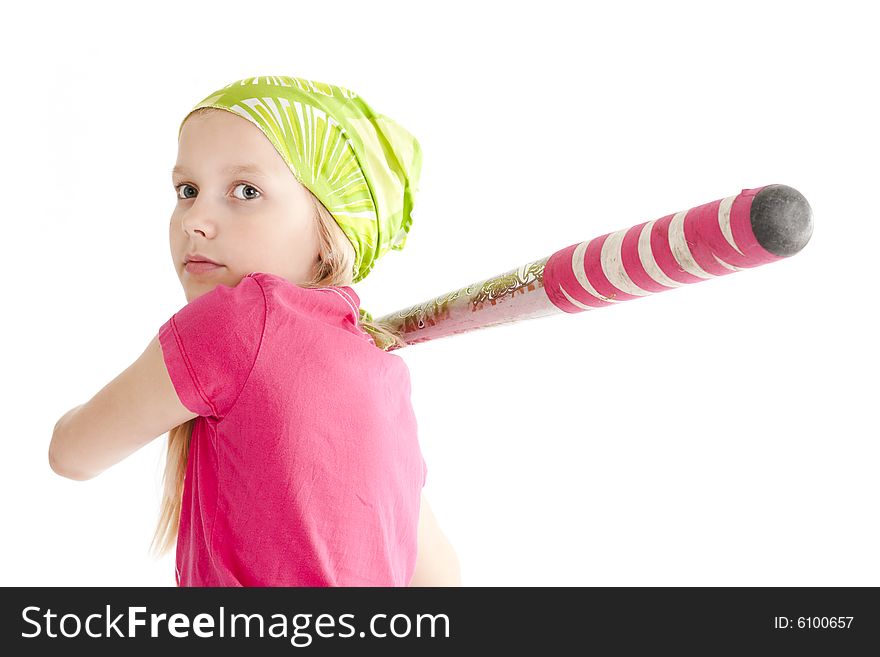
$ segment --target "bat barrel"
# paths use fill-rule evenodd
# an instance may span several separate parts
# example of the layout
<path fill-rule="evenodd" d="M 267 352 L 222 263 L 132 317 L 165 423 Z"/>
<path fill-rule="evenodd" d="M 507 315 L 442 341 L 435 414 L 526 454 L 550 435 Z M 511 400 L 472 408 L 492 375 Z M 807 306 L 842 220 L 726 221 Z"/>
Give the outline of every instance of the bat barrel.
<path fill-rule="evenodd" d="M 741 193 L 565 247 L 549 256 L 377 319 L 398 328 L 408 345 L 493 326 L 565 312 L 576 313 L 634 299 L 780 260 L 800 252 L 809 240 L 813 229 L 811 208 L 805 197 L 792 187 L 776 184 L 745 190 Z"/>

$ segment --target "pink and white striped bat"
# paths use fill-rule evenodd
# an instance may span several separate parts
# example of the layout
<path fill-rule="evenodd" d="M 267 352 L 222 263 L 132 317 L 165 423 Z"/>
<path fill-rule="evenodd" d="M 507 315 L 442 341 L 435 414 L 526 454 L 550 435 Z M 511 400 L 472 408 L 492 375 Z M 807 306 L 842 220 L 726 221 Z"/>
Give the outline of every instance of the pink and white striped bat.
<path fill-rule="evenodd" d="M 740 193 L 566 247 L 544 258 L 378 318 L 399 328 L 409 345 L 484 328 L 563 312 L 574 313 L 596 309 L 780 260 L 800 252 L 812 235 L 812 211 L 805 197 L 792 187 L 776 184 L 745 190 Z"/>

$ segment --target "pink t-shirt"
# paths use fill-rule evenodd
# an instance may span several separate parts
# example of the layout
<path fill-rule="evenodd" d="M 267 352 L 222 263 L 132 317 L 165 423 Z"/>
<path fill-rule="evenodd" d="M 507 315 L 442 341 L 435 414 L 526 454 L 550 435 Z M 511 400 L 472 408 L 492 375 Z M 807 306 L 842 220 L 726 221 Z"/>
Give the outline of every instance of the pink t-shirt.
<path fill-rule="evenodd" d="M 351 287 L 302 288 L 279 276 L 257 272 L 246 275 L 235 287 L 220 285 L 187 304 L 160 327 L 159 338 L 169 375 L 183 405 L 200 416 L 195 421 L 186 470 L 176 555 L 177 586 L 408 586 L 414 572 L 421 491 L 428 471 L 418 441 L 408 368 L 400 356 L 379 349 L 368 334 L 356 325 L 360 300 Z"/>

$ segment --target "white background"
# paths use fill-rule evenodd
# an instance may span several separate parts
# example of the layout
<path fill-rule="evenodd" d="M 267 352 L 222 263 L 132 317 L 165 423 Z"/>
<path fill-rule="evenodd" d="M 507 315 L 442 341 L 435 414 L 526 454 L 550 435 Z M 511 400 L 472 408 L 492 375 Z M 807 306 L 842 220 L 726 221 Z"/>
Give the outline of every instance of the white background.
<path fill-rule="evenodd" d="M 146 553 L 157 517 L 165 435 L 94 479 L 81 483 L 54 475 L 46 459 L 52 428 L 63 412 L 86 401 L 138 357 L 157 329 L 186 302 L 171 263 L 167 226 L 176 199 L 171 183 L 179 121 L 196 101 L 233 80 L 258 75 L 292 75 L 346 86 L 412 131 L 423 147 L 424 163 L 415 219 L 405 250 L 387 254 L 367 279 L 355 286 L 364 306 L 377 317 L 549 255 L 571 244 L 763 185 L 782 182 L 803 192 L 814 210 L 812 241 L 793 258 L 592 312 L 558 315 L 419 344 L 397 351 L 410 367 L 422 449 L 429 467 L 426 494 L 461 560 L 464 585 L 880 586 L 878 480 L 876 263 L 878 232 L 877 22 L 856 2 L 443 2 L 214 2 L 14 3 L 2 19 L 2 156 L 3 368 L 2 585 L 174 586 L 173 554 L 157 562 Z"/>

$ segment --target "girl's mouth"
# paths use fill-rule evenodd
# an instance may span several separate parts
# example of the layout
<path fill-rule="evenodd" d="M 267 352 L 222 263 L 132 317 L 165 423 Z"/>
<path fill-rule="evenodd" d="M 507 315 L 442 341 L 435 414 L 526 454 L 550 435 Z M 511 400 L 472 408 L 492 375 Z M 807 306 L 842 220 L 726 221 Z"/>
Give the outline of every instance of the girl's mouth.
<path fill-rule="evenodd" d="M 213 271 L 223 267 L 222 265 L 207 262 L 191 260 L 192 261 L 187 262 L 185 266 L 186 271 L 191 274 L 201 274 Z"/>

